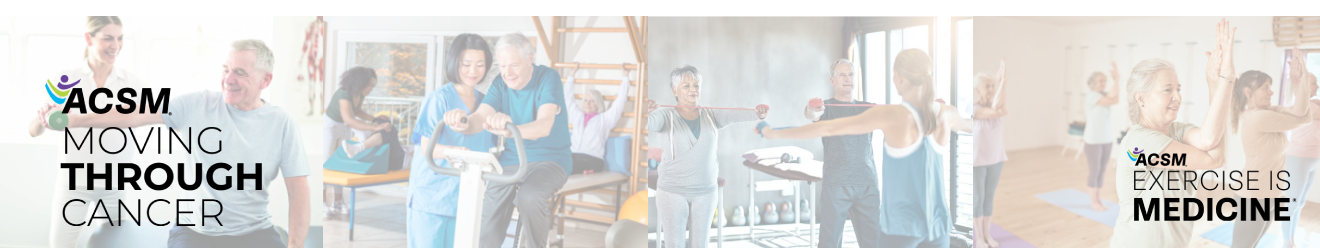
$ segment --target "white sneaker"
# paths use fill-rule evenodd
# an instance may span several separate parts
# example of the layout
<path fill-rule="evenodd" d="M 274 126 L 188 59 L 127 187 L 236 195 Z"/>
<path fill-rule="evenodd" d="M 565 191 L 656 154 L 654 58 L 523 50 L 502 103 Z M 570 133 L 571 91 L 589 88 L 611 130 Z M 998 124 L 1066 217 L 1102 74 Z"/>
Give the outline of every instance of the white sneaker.
<path fill-rule="evenodd" d="M 336 205 L 335 209 L 336 213 L 340 215 L 347 216 L 347 215 L 350 211 L 349 205 L 343 202 L 337 202 Z"/>
<path fill-rule="evenodd" d="M 350 144 L 347 140 L 341 142 L 341 146 L 345 151 L 348 157 L 351 158 L 356 157 L 357 154 L 366 148 L 360 143 L 354 144 Z"/>
<path fill-rule="evenodd" d="M 327 219 L 334 218 L 334 208 L 329 206 L 326 206 L 326 207 L 322 209 L 325 210 L 325 215 L 322 215 L 322 219 L 323 218 Z"/>

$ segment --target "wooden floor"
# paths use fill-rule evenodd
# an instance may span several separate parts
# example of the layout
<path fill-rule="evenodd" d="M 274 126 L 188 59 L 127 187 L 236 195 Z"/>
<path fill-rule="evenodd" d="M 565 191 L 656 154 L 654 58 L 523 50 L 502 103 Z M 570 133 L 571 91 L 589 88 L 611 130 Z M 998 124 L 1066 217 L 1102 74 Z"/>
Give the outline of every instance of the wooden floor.
<path fill-rule="evenodd" d="M 1087 167 L 1084 155 L 1077 159 L 1073 159 L 1073 150 L 1061 156 L 1059 146 L 1008 153 L 1009 160 L 1005 163 L 995 197 L 993 222 L 1037 247 L 1109 247 L 1109 239 L 1113 232 L 1111 227 L 1075 214 L 1036 198 L 1035 195 L 1065 188 L 1071 188 L 1087 193 L 1086 181 Z M 1309 203 L 1300 216 L 1299 229 L 1320 232 L 1320 204 Z M 1197 222 L 1189 247 L 1227 247 L 1199 236 L 1224 222 Z M 1114 179 L 1114 162 L 1112 158 L 1106 172 L 1105 184 L 1102 190 L 1102 198 L 1118 203 Z M 1230 192 L 1214 192 L 1207 195 L 1198 194 L 1198 198 L 1209 197 L 1232 197 Z M 1279 225 L 1275 223 L 1269 232 L 1278 235 Z"/>

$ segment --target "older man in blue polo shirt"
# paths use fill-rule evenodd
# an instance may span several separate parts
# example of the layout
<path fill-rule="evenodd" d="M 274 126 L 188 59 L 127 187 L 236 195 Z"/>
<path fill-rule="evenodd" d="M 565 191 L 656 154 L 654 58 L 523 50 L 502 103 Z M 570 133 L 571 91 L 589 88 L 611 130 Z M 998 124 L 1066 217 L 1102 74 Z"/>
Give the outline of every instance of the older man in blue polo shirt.
<path fill-rule="evenodd" d="M 470 115 L 461 110 L 446 112 L 444 122 L 456 132 L 472 134 L 485 130 L 504 137 L 509 137 L 505 124 L 512 123 L 516 124 L 524 139 L 527 162 L 522 169 L 528 170 L 525 178 L 514 184 L 492 183 L 488 185 L 482 213 L 482 226 L 480 242 L 482 247 L 501 247 L 515 206 L 520 210 L 520 220 L 527 225 L 532 247 L 545 247 L 552 221 L 548 203 L 553 194 L 563 187 L 572 168 L 571 142 L 566 112 L 561 110 L 565 103 L 560 75 L 550 67 L 533 64 L 535 49 L 530 40 L 521 34 L 514 33 L 502 36 L 495 46 L 496 58 L 501 75 L 494 80 L 477 110 Z M 505 151 L 499 156 L 500 163 L 506 166 L 505 173 L 512 174 L 518 161 L 512 138 L 506 138 Z"/>

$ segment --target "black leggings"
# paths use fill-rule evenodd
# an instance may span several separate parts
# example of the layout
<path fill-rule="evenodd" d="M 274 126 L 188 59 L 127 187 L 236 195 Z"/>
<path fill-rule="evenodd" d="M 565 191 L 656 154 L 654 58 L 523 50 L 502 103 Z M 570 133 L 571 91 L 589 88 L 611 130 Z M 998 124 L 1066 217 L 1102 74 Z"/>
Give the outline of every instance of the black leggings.
<path fill-rule="evenodd" d="M 598 172 L 603 172 L 605 167 L 605 162 L 601 159 L 587 154 L 579 153 L 572 153 L 573 163 L 573 172 L 568 175 L 575 175 L 582 174 L 584 171 L 591 170 Z"/>

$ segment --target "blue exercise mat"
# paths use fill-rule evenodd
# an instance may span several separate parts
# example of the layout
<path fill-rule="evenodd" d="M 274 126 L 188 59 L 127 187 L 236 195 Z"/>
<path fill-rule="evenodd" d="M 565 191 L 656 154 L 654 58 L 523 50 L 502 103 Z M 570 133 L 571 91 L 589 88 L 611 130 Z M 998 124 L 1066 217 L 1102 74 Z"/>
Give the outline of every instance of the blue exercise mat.
<path fill-rule="evenodd" d="M 1212 241 L 1225 245 L 1232 245 L 1232 239 L 1234 226 L 1234 222 L 1228 222 L 1200 235 L 1203 237 Z M 1281 240 L 1277 234 L 1267 233 L 1265 235 L 1257 245 L 1257 247 L 1281 247 Z"/>
<path fill-rule="evenodd" d="M 1119 204 L 1102 199 L 1103 204 L 1107 207 L 1107 211 L 1103 212 L 1097 212 L 1091 208 L 1090 195 L 1086 193 L 1070 188 L 1066 188 L 1058 190 L 1039 194 L 1036 197 L 1051 204 L 1065 209 L 1073 213 L 1086 218 L 1094 220 L 1111 227 L 1115 226 L 1116 221 L 1119 215 Z"/>
<path fill-rule="evenodd" d="M 370 148 L 358 153 L 355 157 L 349 157 L 342 146 L 337 148 L 333 154 L 324 162 L 323 167 L 325 169 L 358 174 L 371 175 L 383 174 L 388 173 L 390 160 L 389 157 L 389 144 L 384 144 Z M 359 142 L 347 141 L 351 144 L 356 144 Z"/>

